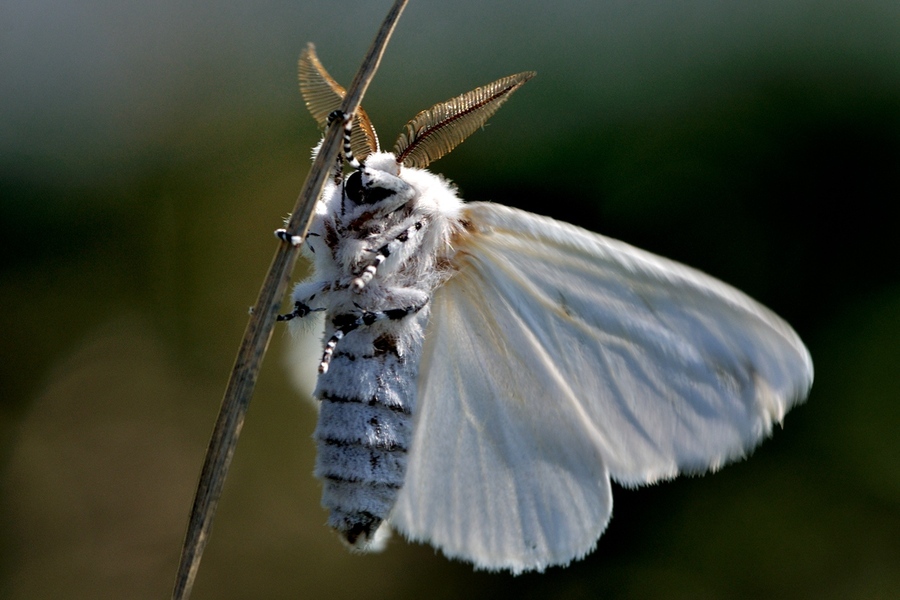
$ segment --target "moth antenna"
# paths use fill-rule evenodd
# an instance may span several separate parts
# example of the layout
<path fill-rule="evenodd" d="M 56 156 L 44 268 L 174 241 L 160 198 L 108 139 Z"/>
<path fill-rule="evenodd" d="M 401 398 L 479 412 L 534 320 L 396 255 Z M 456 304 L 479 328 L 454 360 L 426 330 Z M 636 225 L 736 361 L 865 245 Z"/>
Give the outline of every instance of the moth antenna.
<path fill-rule="evenodd" d="M 307 48 L 302 52 L 298 62 L 298 73 L 301 93 L 308 109 L 321 128 L 329 123 L 329 116 L 336 110 L 340 110 L 346 90 L 334 80 L 324 68 L 316 55 L 313 44 L 308 44 Z M 365 111 L 360 107 L 355 113 L 351 144 L 354 155 L 363 161 L 370 154 L 380 150 L 378 138 L 370 119 Z"/>
<path fill-rule="evenodd" d="M 393 150 L 398 163 L 406 167 L 424 168 L 432 162 L 442 157 L 482 126 L 509 97 L 512 93 L 533 77 L 537 73 L 530 71 L 506 77 L 436 105 L 427 110 L 421 112 L 407 124 L 405 130 L 398 139 Z"/>

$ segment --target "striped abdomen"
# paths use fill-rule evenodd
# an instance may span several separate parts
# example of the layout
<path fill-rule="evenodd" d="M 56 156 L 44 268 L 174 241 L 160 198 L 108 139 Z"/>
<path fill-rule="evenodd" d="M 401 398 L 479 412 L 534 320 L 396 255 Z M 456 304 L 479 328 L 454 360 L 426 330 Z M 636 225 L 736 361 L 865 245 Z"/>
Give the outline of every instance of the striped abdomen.
<path fill-rule="evenodd" d="M 352 546 L 365 548 L 393 507 L 405 478 L 408 447 L 411 442 L 419 351 L 408 352 L 401 358 L 394 352 L 380 351 L 377 340 L 372 340 L 369 331 L 356 331 L 349 336 L 334 354 L 328 372 L 320 376 L 315 394 L 321 401 L 318 425 L 314 436 L 318 445 L 315 475 L 323 481 L 322 505 L 330 511 L 329 524 Z M 368 349 L 368 352 L 353 353 L 358 349 Z"/>

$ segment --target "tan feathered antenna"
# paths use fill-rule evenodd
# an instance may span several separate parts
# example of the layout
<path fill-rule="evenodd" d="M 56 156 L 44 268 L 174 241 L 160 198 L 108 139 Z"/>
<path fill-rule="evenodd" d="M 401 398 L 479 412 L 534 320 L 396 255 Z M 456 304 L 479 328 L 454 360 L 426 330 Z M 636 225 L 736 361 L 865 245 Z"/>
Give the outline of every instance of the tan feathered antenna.
<path fill-rule="evenodd" d="M 314 45 L 310 43 L 300 56 L 298 66 L 300 89 L 309 111 L 322 128 L 326 127 L 328 116 L 334 111 L 340 109 L 346 90 L 332 78 L 322 65 L 315 52 Z M 379 151 L 379 142 L 373 126 L 366 112 L 360 107 L 356 112 L 351 138 L 351 149 L 357 159 L 362 160 L 371 153 Z"/>
<path fill-rule="evenodd" d="M 427 110 L 421 112 L 406 125 L 405 131 L 398 139 L 394 147 L 394 153 L 398 162 L 406 167 L 424 168 L 429 164 L 445 155 L 484 124 L 508 98 L 512 93 L 537 73 L 530 71 L 503 78 L 447 101 L 438 104 Z"/>

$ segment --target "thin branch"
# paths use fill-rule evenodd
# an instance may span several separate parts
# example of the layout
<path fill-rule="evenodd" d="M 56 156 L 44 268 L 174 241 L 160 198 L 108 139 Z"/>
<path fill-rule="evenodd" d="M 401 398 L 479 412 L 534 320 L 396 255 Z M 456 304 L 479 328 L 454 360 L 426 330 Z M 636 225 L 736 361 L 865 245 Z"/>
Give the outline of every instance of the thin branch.
<path fill-rule="evenodd" d="M 185 600 L 189 597 L 210 532 L 218 502 L 255 386 L 259 370 L 273 330 L 279 308 L 299 253 L 299 247 L 284 241 L 278 248 L 255 305 L 236 359 L 207 452 L 191 513 L 173 593 L 173 600 Z M 288 232 L 305 238 L 318 199 L 324 187 L 325 181 L 337 158 L 341 143 L 342 124 L 339 120 L 329 128 L 305 182 L 287 228 Z M 342 108 L 345 114 L 354 114 L 364 94 L 376 71 L 397 21 L 408 0 L 396 0 L 385 19 L 356 76 L 348 89 Z"/>

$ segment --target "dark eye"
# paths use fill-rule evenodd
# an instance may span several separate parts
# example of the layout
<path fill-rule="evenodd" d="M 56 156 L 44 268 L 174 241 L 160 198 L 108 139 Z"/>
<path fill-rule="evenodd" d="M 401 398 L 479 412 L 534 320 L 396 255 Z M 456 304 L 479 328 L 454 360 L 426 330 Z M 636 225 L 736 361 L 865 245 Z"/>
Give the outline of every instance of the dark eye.
<path fill-rule="evenodd" d="M 375 204 L 386 198 L 395 194 L 395 191 L 379 187 L 373 187 L 365 188 L 362 182 L 362 171 L 355 171 L 346 178 L 344 190 L 346 195 L 349 200 L 356 204 Z"/>
<path fill-rule="evenodd" d="M 361 171 L 355 171 L 346 178 L 344 191 L 348 199 L 349 199 L 356 204 L 360 204 L 364 202 L 364 193 L 361 176 Z"/>

